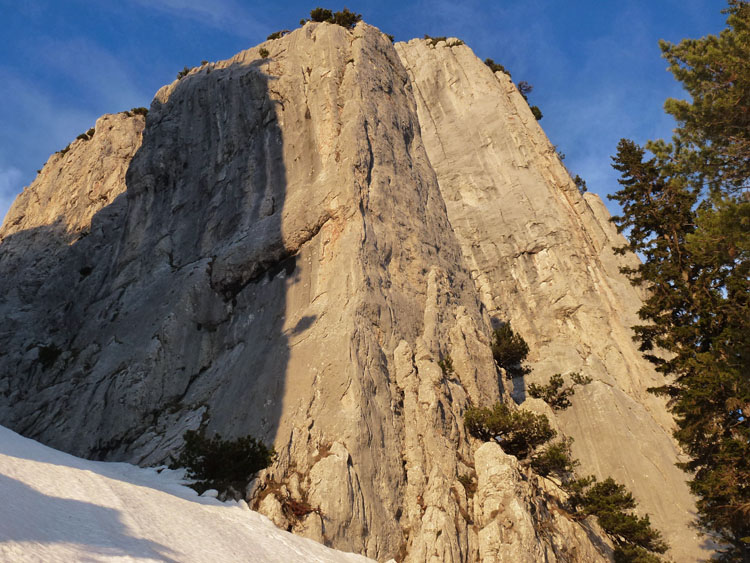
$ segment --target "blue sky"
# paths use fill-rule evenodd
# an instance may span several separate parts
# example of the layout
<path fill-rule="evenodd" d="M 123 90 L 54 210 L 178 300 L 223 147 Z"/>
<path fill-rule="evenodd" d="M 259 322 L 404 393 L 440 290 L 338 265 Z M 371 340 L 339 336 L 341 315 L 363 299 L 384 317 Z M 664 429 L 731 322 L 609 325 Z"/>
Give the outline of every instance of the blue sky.
<path fill-rule="evenodd" d="M 506 66 L 515 80 L 526 80 L 535 86 L 529 100 L 545 113 L 541 123 L 553 143 L 565 154 L 567 168 L 585 178 L 591 191 L 604 195 L 617 190 L 616 174 L 609 165 L 618 140 L 624 136 L 643 143 L 648 138 L 670 137 L 674 122 L 661 110 L 666 97 L 685 97 L 667 70 L 656 42 L 718 33 L 724 27 L 723 0 L 469 0 L 363 1 L 346 3 L 349 8 L 363 14 L 364 20 L 403 41 L 426 34 L 461 37 L 482 59 L 490 57 Z M 92 126 L 99 115 L 148 105 L 159 87 L 172 81 L 181 68 L 200 64 L 200 60 L 221 60 L 263 41 L 270 32 L 285 28 L 294 29 L 317 3 L 291 1 L 275 7 L 272 2 L 225 0 L 0 0 L 0 199 L 0 218 L 4 216 L 15 195 L 31 182 L 50 154 Z M 321 4 L 336 11 L 345 5 Z"/>

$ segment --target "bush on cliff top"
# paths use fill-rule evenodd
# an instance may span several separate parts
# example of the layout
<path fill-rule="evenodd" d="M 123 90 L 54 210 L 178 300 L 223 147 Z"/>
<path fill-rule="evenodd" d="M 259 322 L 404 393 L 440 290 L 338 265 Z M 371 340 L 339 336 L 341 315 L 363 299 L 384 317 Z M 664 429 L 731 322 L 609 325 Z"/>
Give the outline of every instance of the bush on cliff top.
<path fill-rule="evenodd" d="M 345 8 L 341 11 L 333 12 L 331 10 L 318 7 L 310 11 L 310 20 L 303 19 L 299 21 L 301 25 L 309 21 L 316 22 L 324 22 L 339 25 L 347 29 L 352 29 L 362 18 L 362 16 Z"/>

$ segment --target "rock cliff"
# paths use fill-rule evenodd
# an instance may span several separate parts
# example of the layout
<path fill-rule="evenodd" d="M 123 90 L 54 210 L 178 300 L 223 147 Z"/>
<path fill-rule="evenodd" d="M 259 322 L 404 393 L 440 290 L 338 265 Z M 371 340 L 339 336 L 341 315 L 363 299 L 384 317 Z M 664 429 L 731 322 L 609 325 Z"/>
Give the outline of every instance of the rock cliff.
<path fill-rule="evenodd" d="M 251 434 L 275 445 L 279 459 L 256 479 L 250 492 L 254 505 L 281 526 L 338 548 L 381 560 L 438 561 L 598 561 L 611 557 L 611 548 L 591 522 L 573 522 L 556 508 L 561 492 L 491 444 L 481 446 L 467 435 L 461 419 L 467 406 L 512 401 L 489 351 L 493 316 L 509 317 L 533 346 L 535 377 L 581 369 L 597 379 L 557 421 L 575 439 L 579 457 L 599 474 L 610 473 L 655 499 L 645 509 L 684 538 L 686 515 L 666 519 L 673 502 L 686 511 L 690 501 L 674 463 L 665 409 L 643 391 L 656 380 L 627 339 L 638 297 L 619 274 L 609 248 L 615 239 L 599 201 L 580 197 L 511 83 L 487 70 L 467 48 L 429 47 L 423 42 L 397 45 L 365 23 L 350 31 L 336 25 L 311 23 L 284 37 L 243 52 L 228 60 L 201 66 L 157 92 L 147 118 L 123 114 L 101 117 L 91 139 L 75 141 L 67 152 L 52 156 L 36 179 L 16 201 L 0 231 L 0 311 L 6 320 L 0 339 L 0 423 L 60 449 L 91 458 L 153 464 L 163 462 L 181 446 L 183 431 L 200 427 L 230 437 Z M 291 518 L 288 502 L 306 503 L 311 512 Z M 476 494 L 464 489 L 465 475 L 477 482 Z M 450 355 L 454 369 L 442 369 L 438 362 Z"/>
<path fill-rule="evenodd" d="M 414 40 L 396 47 L 412 81 L 424 143 L 437 177 L 452 225 L 482 301 L 493 319 L 510 322 L 529 344 L 531 374 L 513 381 L 513 398 L 524 403 L 527 383 L 546 383 L 553 374 L 581 373 L 595 380 L 589 385 L 577 388 L 572 407 L 556 414 L 561 431 L 574 438 L 573 453 L 581 462 L 580 473 L 614 478 L 631 489 L 641 505 L 672 546 L 672 554 L 680 561 L 693 560 L 700 551 L 697 534 L 688 530 L 694 504 L 687 487 L 685 474 L 674 466 L 680 455 L 671 437 L 672 422 L 663 402 L 645 390 L 664 382 L 644 358 L 631 338 L 642 296 L 618 270 L 637 261 L 634 255 L 616 256 L 612 248 L 624 244 L 599 197 L 591 193 L 581 194 L 508 74 L 493 72 L 465 46 Z"/>

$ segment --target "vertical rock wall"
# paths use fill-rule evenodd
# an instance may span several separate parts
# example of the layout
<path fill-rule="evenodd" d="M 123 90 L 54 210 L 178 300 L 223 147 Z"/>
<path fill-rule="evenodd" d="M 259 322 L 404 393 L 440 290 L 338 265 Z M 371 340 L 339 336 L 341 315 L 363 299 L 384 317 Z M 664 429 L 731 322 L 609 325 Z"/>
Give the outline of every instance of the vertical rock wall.
<path fill-rule="evenodd" d="M 505 73 L 493 73 L 464 45 L 448 47 L 444 41 L 432 46 L 421 39 L 395 45 L 412 81 L 425 146 L 437 176 L 453 229 L 459 240 L 480 297 L 495 321 L 509 321 L 530 345 L 530 376 L 514 382 L 513 397 L 520 402 L 525 399 L 525 385 L 531 382 L 546 383 L 553 374 L 579 372 L 594 378 L 594 383 L 576 390 L 572 408 L 556 413 L 563 432 L 575 439 L 573 452 L 581 462 L 580 472 L 612 477 L 628 486 L 672 546 L 672 554 L 680 561 L 696 560 L 700 553 L 696 533 L 687 526 L 693 517 L 693 502 L 686 484 L 686 475 L 674 466 L 679 454 L 671 438 L 671 419 L 662 401 L 645 391 L 663 380 L 640 355 L 629 328 L 638 322 L 636 313 L 641 304 L 641 296 L 619 272 L 619 266 L 636 262 L 635 256 L 616 257 L 611 248 L 625 243 L 608 221 L 609 215 L 596 194 L 580 194 L 519 92 Z"/>
<path fill-rule="evenodd" d="M 455 90 L 466 77 L 452 59 L 424 59 L 426 75 L 416 74 L 405 45 L 399 48 L 413 81 L 388 38 L 364 23 L 350 31 L 330 24 L 308 24 L 287 36 L 263 44 L 270 54 L 263 59 L 257 46 L 226 61 L 202 65 L 157 93 L 146 120 L 123 114 L 100 118 L 93 139 L 74 142 L 67 154 L 52 156 L 36 181 L 19 197 L 0 233 L 0 312 L 7 320 L 0 333 L 0 423 L 56 447 L 86 457 L 151 464 L 164 462 L 181 446 L 184 430 L 199 428 L 228 437 L 251 434 L 275 445 L 279 459 L 256 479 L 250 492 L 255 506 L 283 527 L 331 545 L 382 560 L 457 561 L 604 560 L 612 550 L 592 525 L 574 522 L 555 509 L 557 492 L 492 444 L 481 446 L 467 436 L 461 420 L 466 406 L 508 400 L 490 353 L 491 313 L 517 314 L 527 340 L 546 330 L 552 347 L 551 320 L 534 326 L 528 313 L 548 298 L 535 286 L 563 289 L 552 273 L 583 267 L 598 284 L 586 294 L 610 291 L 609 309 L 585 308 L 591 316 L 624 315 L 618 308 L 632 289 L 613 273 L 617 263 L 606 251 L 613 234 L 599 225 L 606 212 L 583 219 L 565 205 L 586 206 L 574 191 L 550 192 L 534 205 L 511 167 L 484 145 L 502 144 L 530 177 L 569 182 L 554 162 L 529 144 L 523 104 L 500 118 L 513 121 L 505 137 L 492 130 L 475 146 L 476 115 L 444 111 L 450 96 L 464 96 L 513 100 L 513 87 L 486 73 L 487 93 L 472 83 Z M 634 404 L 627 432 L 653 431 L 655 448 L 666 435 L 645 407 L 644 380 L 601 369 L 593 386 L 618 408 Z M 512 211 L 529 215 L 516 226 L 538 234 L 557 216 L 561 240 L 537 248 L 513 230 L 494 240 L 484 232 L 499 219 L 494 208 L 478 204 L 514 196 L 527 203 Z M 509 175 L 516 191 L 503 197 L 468 152 Z M 521 252 L 519 256 L 546 256 L 551 269 L 541 279 L 533 261 L 518 269 L 488 264 Z M 441 118 L 425 114 L 425 98 L 457 128 L 446 138 Z M 553 256 L 569 235 L 585 249 Z M 592 363 L 604 348 L 624 354 L 610 340 L 591 349 Z M 583 425 L 603 420 L 577 407 Z M 445 179 L 450 170 L 459 186 L 481 184 L 464 193 Z M 453 151 L 452 135 L 474 150 Z M 426 81 L 435 87 L 434 99 L 425 97 Z M 476 494 L 464 487 L 467 476 L 477 485 Z M 433 151 L 439 142 L 447 143 L 443 157 Z M 620 321 L 601 321 L 626 333 Z"/>

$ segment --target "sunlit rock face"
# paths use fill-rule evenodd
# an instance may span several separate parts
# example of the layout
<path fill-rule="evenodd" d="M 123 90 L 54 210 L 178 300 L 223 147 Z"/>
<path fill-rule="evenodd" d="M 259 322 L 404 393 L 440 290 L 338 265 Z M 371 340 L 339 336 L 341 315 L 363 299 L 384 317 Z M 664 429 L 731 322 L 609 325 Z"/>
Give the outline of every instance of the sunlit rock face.
<path fill-rule="evenodd" d="M 687 476 L 674 466 L 680 454 L 671 437 L 672 422 L 663 402 L 645 390 L 665 382 L 642 357 L 631 337 L 643 297 L 620 272 L 620 267 L 638 263 L 634 255 L 616 256 L 612 248 L 626 243 L 616 231 L 600 198 L 592 193 L 580 194 L 551 144 L 507 74 L 493 72 L 464 45 L 449 47 L 443 42 L 433 46 L 421 39 L 395 45 L 411 79 L 425 148 L 436 173 L 448 215 L 481 300 L 496 321 L 509 321 L 529 344 L 531 374 L 513 381 L 512 392 L 517 402 L 524 402 L 528 383 L 546 383 L 553 374 L 581 373 L 595 380 L 590 385 L 576 388 L 572 407 L 556 414 L 561 431 L 574 438 L 573 453 L 581 461 L 580 473 L 614 478 L 632 489 L 643 512 L 649 513 L 655 526 L 664 532 L 676 560 L 687 561 L 700 557 L 699 540 L 688 524 L 693 518 L 693 500 L 685 483 Z"/>
<path fill-rule="evenodd" d="M 675 469 L 666 411 L 643 390 L 657 380 L 627 339 L 639 298 L 620 275 L 609 248 L 616 240 L 599 200 L 580 197 L 511 83 L 491 73 L 466 47 L 428 46 L 422 41 L 394 46 L 380 31 L 361 22 L 352 31 L 332 24 L 312 24 L 218 63 L 205 64 L 158 91 L 147 116 L 121 114 L 101 117 L 92 138 L 75 141 L 64 155 L 54 155 L 14 205 L 0 233 L 0 351 L 0 423 L 63 450 L 91 458 L 153 464 L 165 462 L 180 449 L 185 430 L 200 428 L 229 438 L 251 434 L 274 446 L 279 456 L 248 488 L 249 501 L 279 526 L 335 547 L 381 560 L 436 561 L 566 561 L 575 553 L 586 561 L 607 560 L 612 550 L 596 528 L 559 517 L 554 508 L 562 493 L 495 447 L 482 446 L 467 435 L 461 419 L 467 406 L 511 401 L 511 387 L 499 375 L 490 350 L 493 318 L 510 318 L 533 347 L 535 377 L 580 369 L 597 381 L 574 396 L 574 406 L 559 416 L 558 426 L 575 437 L 583 467 L 624 480 L 640 496 L 651 490 L 654 521 L 669 490 L 671 504 L 691 501 Z M 627 460 L 607 441 L 617 439 L 631 448 Z M 465 490 L 466 476 L 478 485 L 475 493 Z"/>

